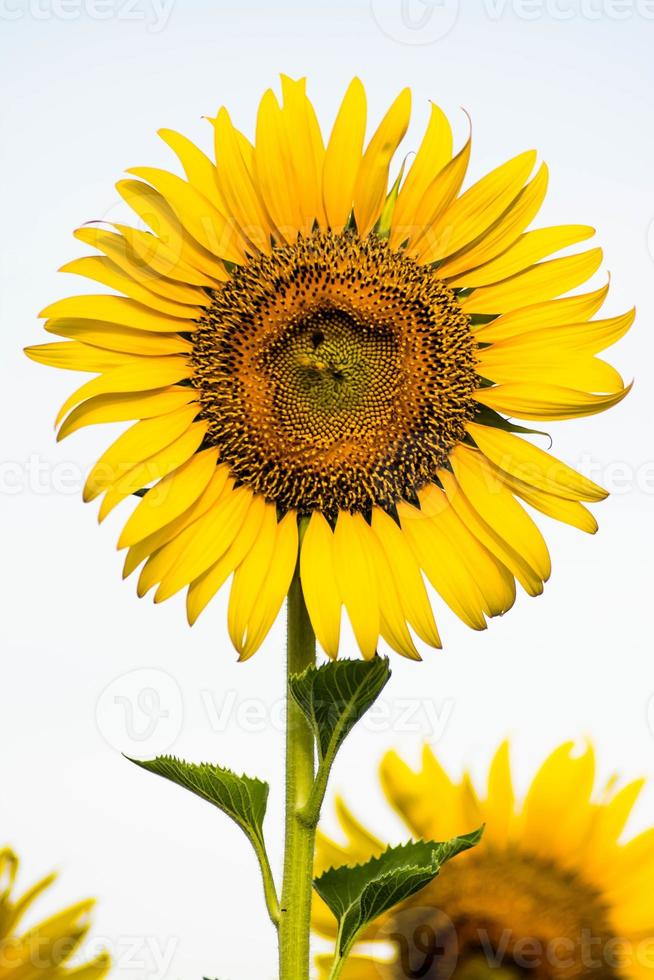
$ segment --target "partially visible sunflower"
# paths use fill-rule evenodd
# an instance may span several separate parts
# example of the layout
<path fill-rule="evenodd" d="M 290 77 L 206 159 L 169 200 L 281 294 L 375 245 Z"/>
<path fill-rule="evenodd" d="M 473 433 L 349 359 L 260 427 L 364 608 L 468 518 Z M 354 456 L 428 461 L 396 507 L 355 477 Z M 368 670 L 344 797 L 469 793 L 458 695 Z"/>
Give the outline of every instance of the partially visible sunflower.
<path fill-rule="evenodd" d="M 70 960 L 78 951 L 90 928 L 90 916 L 94 900 L 82 901 L 20 932 L 21 923 L 25 915 L 31 912 L 32 905 L 53 882 L 56 876 L 51 874 L 39 881 L 18 898 L 13 895 L 19 860 L 11 849 L 3 847 L 0 851 L 0 979 L 5 980 L 58 980 L 65 977 L 74 980 L 99 980 L 107 975 L 112 965 L 108 953 L 101 953 L 91 961 L 81 965 L 70 966 Z"/>
<path fill-rule="evenodd" d="M 461 192 L 470 157 L 471 138 L 455 153 L 450 123 L 435 104 L 414 161 L 392 181 L 389 168 L 409 125 L 410 91 L 403 90 L 365 145 L 366 97 L 360 81 L 351 82 L 326 143 L 302 82 L 282 77 L 282 103 L 268 90 L 260 103 L 254 144 L 234 127 L 224 107 L 213 120 L 215 160 L 175 131 L 159 132 L 180 160 L 185 177 L 150 167 L 135 167 L 117 190 L 150 230 L 87 224 L 74 234 L 101 253 L 71 261 L 62 270 L 85 275 L 119 294 L 74 296 L 46 307 L 46 330 L 66 341 L 28 348 L 28 355 L 42 363 L 98 375 L 68 397 L 58 416 L 59 439 L 89 424 L 137 420 L 94 465 L 83 492 L 86 501 L 103 494 L 100 519 L 134 493 L 145 493 L 119 536 L 127 575 L 143 564 L 137 590 L 163 600 L 186 588 L 190 623 L 233 573 L 228 618 L 230 637 L 243 659 L 255 653 L 279 613 L 298 559 L 304 596 L 317 638 L 330 657 L 338 654 L 342 606 L 346 607 L 361 653 L 372 657 L 381 636 L 397 652 L 418 659 L 414 636 L 437 648 L 441 643 L 422 575 L 466 624 L 478 630 L 513 605 L 517 580 L 531 596 L 541 593 L 551 562 L 543 536 L 521 503 L 592 534 L 597 524 L 582 502 L 601 500 L 605 491 L 527 440 L 504 416 L 545 421 L 584 417 L 616 405 L 628 391 L 618 373 L 596 355 L 628 331 L 634 312 L 595 320 L 609 286 L 562 298 L 596 273 L 603 257 L 599 247 L 553 259 L 551 255 L 593 236 L 588 225 L 566 225 L 527 231 L 544 198 L 549 175 L 533 150 L 520 154 Z"/>
<path fill-rule="evenodd" d="M 574 980 L 579 977 L 613 980 L 650 980 L 654 973 L 654 828 L 625 841 L 625 826 L 644 784 L 641 779 L 619 788 L 615 779 L 597 793 L 594 754 L 591 746 L 577 755 L 571 742 L 556 749 L 537 773 L 522 804 L 516 803 L 507 744 L 501 745 L 490 767 L 486 791 L 479 795 L 467 773 L 459 783 L 450 778 L 426 746 L 420 771 L 414 772 L 393 751 L 382 760 L 381 779 L 388 800 L 417 838 L 442 839 L 487 822 L 482 844 L 444 867 L 439 878 L 416 896 L 387 913 L 362 936 L 364 943 L 384 942 L 378 954 L 353 955 L 341 976 L 342 980 L 481 979 L 511 980 L 532 975 L 537 980 Z M 339 819 L 347 838 L 344 846 L 321 836 L 318 847 L 318 867 L 360 863 L 386 847 L 357 822 L 342 801 L 338 801 Z M 325 905 L 318 900 L 314 907 L 314 928 L 321 934 L 333 938 L 335 922 Z M 327 977 L 330 959 L 320 958 L 320 977 Z"/>

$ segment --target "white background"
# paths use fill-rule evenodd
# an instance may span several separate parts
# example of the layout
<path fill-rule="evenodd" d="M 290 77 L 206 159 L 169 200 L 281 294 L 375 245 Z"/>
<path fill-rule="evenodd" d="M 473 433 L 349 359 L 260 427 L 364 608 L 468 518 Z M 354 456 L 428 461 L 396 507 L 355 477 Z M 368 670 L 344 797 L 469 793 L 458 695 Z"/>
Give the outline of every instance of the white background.
<path fill-rule="evenodd" d="M 474 120 L 473 178 L 532 145 L 550 165 L 552 178 L 543 223 L 580 222 L 597 226 L 613 285 L 609 313 L 638 305 L 637 327 L 610 357 L 636 385 L 628 400 L 608 414 L 554 428 L 554 451 L 614 490 L 597 511 L 601 527 L 595 539 L 553 524 L 547 528 L 554 564 L 553 578 L 538 601 L 520 597 L 512 613 L 479 636 L 438 606 L 445 652 L 428 652 L 421 666 L 393 659 L 395 673 L 379 715 L 353 735 L 336 768 L 333 783 L 380 834 L 395 838 L 403 832 L 382 802 L 376 783 L 377 761 L 393 745 L 415 761 L 426 738 L 455 771 L 468 764 L 480 777 L 498 740 L 511 735 L 521 787 L 545 752 L 562 739 L 591 737 L 597 744 L 602 779 L 612 772 L 654 777 L 652 648 L 653 354 L 654 128 L 652 119 L 654 4 L 627 0 L 486 0 L 481 5 L 393 0 L 333 2 L 210 2 L 129 0 L 0 0 L 2 331 L 2 658 L 0 722 L 0 840 L 8 840 L 25 856 L 23 884 L 55 865 L 63 871 L 53 902 L 99 895 L 96 930 L 115 952 L 121 977 L 196 980 L 203 975 L 240 980 L 275 977 L 274 945 L 260 897 L 254 861 L 237 829 L 205 804 L 129 765 L 117 750 L 171 751 L 189 758 L 215 761 L 267 777 L 273 785 L 268 831 L 276 867 L 279 861 L 282 743 L 278 711 L 282 688 L 284 629 L 280 621 L 254 660 L 239 667 L 226 637 L 224 598 L 217 600 L 192 631 L 185 624 L 182 596 L 159 607 L 136 599 L 133 580 L 123 583 L 115 541 L 129 503 L 98 530 L 95 505 L 81 505 L 81 475 L 113 435 L 96 427 L 55 445 L 51 420 L 76 377 L 34 365 L 21 355 L 23 345 L 43 340 L 35 314 L 48 303 L 79 288 L 55 269 L 84 250 L 70 232 L 85 220 L 122 214 L 113 185 L 128 165 L 168 165 L 171 157 L 155 133 L 161 125 L 179 129 L 210 148 L 209 116 L 224 102 L 250 134 L 259 96 L 282 72 L 308 75 L 320 118 L 330 126 L 340 95 L 355 72 L 366 82 L 373 121 L 404 84 L 413 87 L 415 122 L 406 144 L 415 147 L 432 98 L 450 112 L 463 139 L 465 107 Z M 654 790 L 649 786 L 635 817 L 633 828 L 654 823 Z M 130 741 L 126 710 L 131 700 L 137 734 L 155 720 L 153 739 Z"/>

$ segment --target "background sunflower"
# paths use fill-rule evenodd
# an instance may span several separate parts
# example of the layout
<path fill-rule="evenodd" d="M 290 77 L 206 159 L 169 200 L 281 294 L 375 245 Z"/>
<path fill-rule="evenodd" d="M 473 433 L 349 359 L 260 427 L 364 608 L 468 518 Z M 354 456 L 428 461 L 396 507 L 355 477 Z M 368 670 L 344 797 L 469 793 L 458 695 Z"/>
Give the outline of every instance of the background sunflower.
<path fill-rule="evenodd" d="M 654 875 L 654 830 L 650 829 L 634 837 L 625 837 L 626 824 L 644 784 L 641 779 L 620 787 L 616 778 L 598 789 L 592 746 L 577 754 L 572 743 L 563 744 L 542 764 L 522 802 L 516 799 L 509 763 L 509 749 L 506 743 L 499 748 L 490 767 L 486 787 L 479 793 L 466 772 L 460 781 L 452 780 L 426 745 L 420 770 L 415 772 L 394 752 L 388 753 L 381 765 L 381 781 L 388 800 L 417 838 L 446 839 L 454 829 L 487 823 L 483 843 L 447 866 L 430 886 L 377 921 L 361 940 L 381 942 L 379 955 L 352 956 L 341 975 L 346 980 L 403 980 L 410 977 L 436 978 L 514 977 L 572 978 L 581 977 L 645 979 L 654 971 L 654 910 L 650 899 Z M 337 801 L 338 818 L 347 840 L 342 845 L 323 836 L 318 843 L 319 867 L 362 862 L 386 847 L 359 823 L 342 801 Z M 333 919 L 319 900 L 314 907 L 314 927 L 323 935 L 334 936 Z M 321 958 L 321 977 L 328 974 L 330 958 Z M 386 953 L 389 943 L 395 950 L 390 962 Z"/>
<path fill-rule="evenodd" d="M 19 866 L 18 858 L 10 848 L 0 848 L 0 976 L 5 980 L 54 980 L 58 978 L 70 978 L 76 980 L 99 980 L 107 975 L 112 965 L 108 953 L 101 953 L 92 960 L 80 965 L 69 965 L 76 957 L 91 927 L 90 915 L 94 904 L 93 900 L 82 901 L 42 921 L 25 925 L 23 919 L 31 918 L 32 906 L 55 880 L 56 875 L 50 874 L 32 886 L 20 896 L 15 896 L 15 883 Z"/>

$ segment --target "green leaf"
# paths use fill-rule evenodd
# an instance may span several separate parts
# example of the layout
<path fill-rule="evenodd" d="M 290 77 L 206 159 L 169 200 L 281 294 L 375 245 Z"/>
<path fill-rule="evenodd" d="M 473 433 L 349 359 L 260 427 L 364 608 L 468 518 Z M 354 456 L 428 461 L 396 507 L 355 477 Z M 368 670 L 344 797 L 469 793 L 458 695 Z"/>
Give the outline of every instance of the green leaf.
<path fill-rule="evenodd" d="M 476 845 L 482 837 L 483 827 L 476 831 L 444 842 L 419 841 L 389 848 L 380 855 L 363 864 L 330 869 L 314 881 L 314 887 L 336 917 L 338 923 L 337 956 L 342 959 L 347 955 L 360 933 L 373 921 L 397 904 L 410 898 L 437 877 L 443 864 L 460 853 Z"/>
<path fill-rule="evenodd" d="M 161 756 L 149 761 L 130 759 L 133 763 L 146 770 L 168 779 L 214 805 L 238 824 L 255 846 L 263 848 L 263 822 L 266 810 L 269 790 L 268 784 L 258 779 L 236 774 L 228 769 L 207 763 L 195 764 L 170 756 Z"/>
<path fill-rule="evenodd" d="M 390 670 L 387 659 L 376 656 L 369 661 L 343 659 L 316 667 L 310 667 L 301 674 L 292 676 L 289 681 L 291 695 L 303 712 L 315 734 L 321 760 L 333 759 L 341 744 L 357 722 L 373 704 L 390 678 Z"/>

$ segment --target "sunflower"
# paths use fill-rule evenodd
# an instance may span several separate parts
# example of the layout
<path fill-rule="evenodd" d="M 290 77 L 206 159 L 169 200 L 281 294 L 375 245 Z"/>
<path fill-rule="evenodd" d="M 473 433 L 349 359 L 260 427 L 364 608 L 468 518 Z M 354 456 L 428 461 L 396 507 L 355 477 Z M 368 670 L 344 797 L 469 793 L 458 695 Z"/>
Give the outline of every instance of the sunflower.
<path fill-rule="evenodd" d="M 279 612 L 298 562 L 310 622 L 325 653 L 337 656 L 343 605 L 363 656 L 372 657 L 381 636 L 396 652 L 419 659 L 415 638 L 437 648 L 441 643 L 425 582 L 474 630 L 513 606 L 517 580 L 530 596 L 539 594 L 550 573 L 549 549 L 524 505 L 592 533 L 597 524 L 583 503 L 603 499 L 605 491 L 525 438 L 506 415 L 539 422 L 588 416 L 617 404 L 627 391 L 617 371 L 595 355 L 627 332 L 634 313 L 595 320 L 609 286 L 566 296 L 596 273 L 603 257 L 599 247 L 548 259 L 594 234 L 585 224 L 527 230 L 543 201 L 549 176 L 533 150 L 517 155 L 462 192 L 470 154 L 470 138 L 454 153 L 451 126 L 435 104 L 414 160 L 392 180 L 390 167 L 410 122 L 411 92 L 400 93 L 366 144 L 366 99 L 361 81 L 351 82 L 325 142 L 303 82 L 283 77 L 281 103 L 270 89 L 260 101 L 254 144 L 235 128 L 225 107 L 214 117 L 215 161 L 176 131 L 159 132 L 178 158 L 185 176 L 150 167 L 135 167 L 116 188 L 148 229 L 92 222 L 74 234 L 98 252 L 63 266 L 114 291 L 62 299 L 43 310 L 46 331 L 65 340 L 27 348 L 30 357 L 45 364 L 95 374 L 66 400 L 58 416 L 59 439 L 89 424 L 135 420 L 92 467 L 83 493 L 86 501 L 102 495 L 100 520 L 133 494 L 141 496 L 120 534 L 127 576 L 141 566 L 137 592 L 161 601 L 186 588 L 191 624 L 231 575 L 228 632 L 242 659 L 256 652 Z"/>
<path fill-rule="evenodd" d="M 625 826 L 643 785 L 642 779 L 619 788 L 614 778 L 600 793 L 596 792 L 595 761 L 591 745 L 578 754 L 571 742 L 556 749 L 536 775 L 521 806 L 516 805 L 507 744 L 501 745 L 490 767 L 486 791 L 479 796 L 468 773 L 457 783 L 447 775 L 429 748 L 425 747 L 421 769 L 416 773 L 392 751 L 381 763 L 381 780 L 388 800 L 415 836 L 439 839 L 486 822 L 483 844 L 444 867 L 439 878 L 409 901 L 392 909 L 361 938 L 367 942 L 384 942 L 378 955 L 354 955 L 341 975 L 344 980 L 404 980 L 408 978 L 469 980 L 495 977 L 499 980 L 514 980 L 531 974 L 538 980 L 573 980 L 581 976 L 611 980 L 644 980 L 654 974 L 654 828 L 624 842 Z M 319 841 L 318 860 L 323 867 L 361 862 L 383 850 L 385 846 L 360 825 L 340 800 L 339 817 L 348 841 L 342 846 L 324 837 Z M 314 926 L 322 935 L 335 936 L 334 919 L 319 900 L 314 906 Z M 320 957 L 320 977 L 327 977 L 330 960 Z"/>
<path fill-rule="evenodd" d="M 82 901 L 30 927 L 22 933 L 16 932 L 22 919 L 30 911 L 33 904 L 53 882 L 56 876 L 52 873 L 34 885 L 19 898 L 12 897 L 19 862 L 12 849 L 2 848 L 0 852 L 0 977 L 4 980 L 54 980 L 59 977 L 74 980 L 99 980 L 107 975 L 111 966 L 109 955 L 104 952 L 85 964 L 71 967 L 69 961 L 79 949 L 90 928 L 90 914 L 94 904 L 93 900 Z"/>

